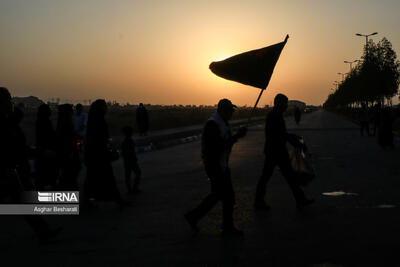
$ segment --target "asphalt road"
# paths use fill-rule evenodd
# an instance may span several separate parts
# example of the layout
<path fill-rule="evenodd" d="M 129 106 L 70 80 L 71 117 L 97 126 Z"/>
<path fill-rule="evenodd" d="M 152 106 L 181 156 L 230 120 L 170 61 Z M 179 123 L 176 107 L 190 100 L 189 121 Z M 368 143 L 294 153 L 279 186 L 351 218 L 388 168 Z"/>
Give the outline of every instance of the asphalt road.
<path fill-rule="evenodd" d="M 277 169 L 267 188 L 267 201 L 273 208 L 268 212 L 255 212 L 252 206 L 256 183 L 263 166 L 263 125 L 251 128 L 246 137 L 234 146 L 230 162 L 236 197 L 235 220 L 237 227 L 244 230 L 244 238 L 222 238 L 220 234 L 221 210 L 220 205 L 201 221 L 199 236 L 192 237 L 190 229 L 183 219 L 183 213 L 198 204 L 208 193 L 209 185 L 201 164 L 199 141 L 139 155 L 143 175 L 143 193 L 127 197 L 133 205 L 121 211 L 112 203 L 100 203 L 98 209 L 82 213 L 78 216 L 45 216 L 51 225 L 62 225 L 64 230 L 54 241 L 46 245 L 39 245 L 33 232 L 20 216 L 1 216 L 0 253 L 3 266 L 32 264 L 31 266 L 243 266 L 400 266 L 398 254 L 400 246 L 400 163 L 399 149 L 384 150 L 379 147 L 374 137 L 361 137 L 356 125 L 333 114 L 321 110 L 304 116 L 299 126 L 294 125 L 292 117 L 287 119 L 287 129 L 304 137 L 312 155 L 317 178 L 305 190 L 308 196 L 316 199 L 316 204 L 298 212 L 293 198 L 285 181 Z M 114 168 L 121 192 L 125 193 L 121 162 L 115 162 Z M 337 191 L 352 193 L 347 195 L 333 196 L 322 194 Z"/>

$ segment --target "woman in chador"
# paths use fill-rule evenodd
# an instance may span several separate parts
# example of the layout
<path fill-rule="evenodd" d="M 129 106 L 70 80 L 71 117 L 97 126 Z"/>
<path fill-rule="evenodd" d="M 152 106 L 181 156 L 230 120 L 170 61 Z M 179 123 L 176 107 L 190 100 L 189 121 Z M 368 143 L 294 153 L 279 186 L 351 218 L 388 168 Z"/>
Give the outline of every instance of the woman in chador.
<path fill-rule="evenodd" d="M 108 127 L 105 119 L 105 115 L 107 111 L 107 106 L 105 100 L 99 99 L 92 103 L 89 111 L 85 147 L 85 162 L 87 166 L 87 176 L 84 187 L 84 199 L 86 204 L 89 204 L 88 200 L 92 198 L 98 200 L 115 201 L 121 206 L 127 203 L 122 199 L 117 186 L 111 162 L 116 159 L 116 155 L 111 149 L 109 141 L 109 136 Z"/>

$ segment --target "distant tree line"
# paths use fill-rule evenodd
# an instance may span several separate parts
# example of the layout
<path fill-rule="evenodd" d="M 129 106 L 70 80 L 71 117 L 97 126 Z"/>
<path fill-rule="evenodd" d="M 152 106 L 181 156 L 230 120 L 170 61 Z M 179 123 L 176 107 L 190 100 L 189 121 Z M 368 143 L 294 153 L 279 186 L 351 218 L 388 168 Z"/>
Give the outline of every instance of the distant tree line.
<path fill-rule="evenodd" d="M 216 106 L 184 106 L 180 105 L 172 106 L 168 106 L 146 105 L 147 111 L 148 109 L 150 131 L 158 130 L 203 124 L 209 117 L 212 113 L 216 111 Z M 109 108 L 106 118 L 108 122 L 111 135 L 121 135 L 121 126 L 128 125 L 132 127 L 136 133 L 137 131 L 137 127 L 135 113 L 135 109 L 118 107 L 114 106 Z M 252 111 L 252 107 L 238 107 L 234 113 L 232 119 L 246 119 Z M 253 117 L 264 117 L 270 108 L 257 108 L 253 113 Z"/>
<path fill-rule="evenodd" d="M 384 38 L 376 44 L 371 40 L 365 45 L 362 59 L 357 65 L 338 86 L 337 90 L 334 93 L 330 94 L 324 104 L 325 108 L 348 107 L 358 106 L 362 103 L 369 105 L 373 105 L 378 102 L 382 104 L 390 103 L 393 96 L 397 95 L 400 81 L 400 63 L 397 59 L 396 53 L 392 48 L 392 44 L 385 38 Z"/>

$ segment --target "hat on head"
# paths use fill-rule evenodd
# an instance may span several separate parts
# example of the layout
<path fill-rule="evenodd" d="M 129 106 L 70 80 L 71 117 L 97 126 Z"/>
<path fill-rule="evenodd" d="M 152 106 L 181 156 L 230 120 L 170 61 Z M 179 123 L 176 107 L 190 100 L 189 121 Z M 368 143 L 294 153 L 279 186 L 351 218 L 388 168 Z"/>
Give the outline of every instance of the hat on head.
<path fill-rule="evenodd" d="M 237 108 L 237 106 L 233 104 L 232 103 L 229 99 L 221 99 L 218 103 L 218 110 L 223 109 L 232 109 Z"/>

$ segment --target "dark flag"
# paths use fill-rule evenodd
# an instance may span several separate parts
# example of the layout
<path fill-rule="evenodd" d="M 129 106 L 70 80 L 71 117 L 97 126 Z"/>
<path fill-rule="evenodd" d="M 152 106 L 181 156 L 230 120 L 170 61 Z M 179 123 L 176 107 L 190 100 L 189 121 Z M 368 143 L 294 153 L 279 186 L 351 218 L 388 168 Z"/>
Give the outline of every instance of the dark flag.
<path fill-rule="evenodd" d="M 286 43 L 289 36 L 288 34 L 283 42 L 259 49 L 246 52 L 233 56 L 222 61 L 212 62 L 209 67 L 214 74 L 223 78 L 259 88 L 263 90 L 267 88 L 275 66 L 282 50 Z"/>

